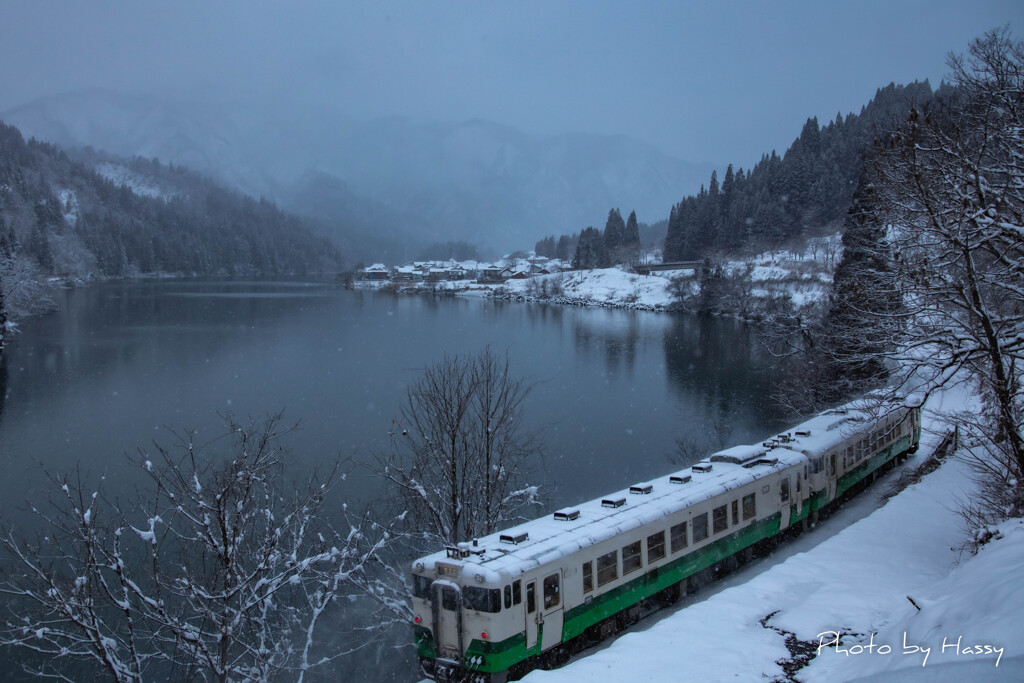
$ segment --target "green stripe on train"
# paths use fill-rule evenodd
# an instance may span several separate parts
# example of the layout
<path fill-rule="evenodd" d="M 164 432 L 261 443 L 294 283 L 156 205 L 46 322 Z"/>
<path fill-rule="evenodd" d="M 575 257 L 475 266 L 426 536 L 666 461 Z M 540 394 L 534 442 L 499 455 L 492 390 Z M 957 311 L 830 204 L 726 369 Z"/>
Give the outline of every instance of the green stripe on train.
<path fill-rule="evenodd" d="M 585 629 L 601 621 L 755 543 L 780 533 L 780 515 L 775 515 L 752 523 L 696 551 L 691 552 L 665 565 L 657 567 L 618 587 L 564 613 L 563 629 L 561 641 L 565 642 L 583 633 Z M 528 657 L 539 653 L 542 637 L 539 633 L 537 645 L 527 652 L 524 633 L 520 633 L 500 642 L 485 642 L 475 638 L 467 650 L 465 661 L 477 656 L 483 656 L 483 663 L 473 669 L 482 672 L 497 672 L 508 668 Z"/>
<path fill-rule="evenodd" d="M 911 437 L 906 435 L 890 446 L 877 452 L 868 458 L 864 459 L 862 463 L 839 479 L 836 494 L 837 498 L 898 455 L 908 450 L 911 446 Z"/>

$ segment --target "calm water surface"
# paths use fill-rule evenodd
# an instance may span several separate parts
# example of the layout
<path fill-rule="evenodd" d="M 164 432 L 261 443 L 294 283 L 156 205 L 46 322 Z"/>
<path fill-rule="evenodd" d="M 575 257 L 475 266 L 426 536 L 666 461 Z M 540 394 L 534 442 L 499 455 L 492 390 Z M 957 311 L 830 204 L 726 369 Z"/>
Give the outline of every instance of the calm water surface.
<path fill-rule="evenodd" d="M 589 498 L 677 469 L 666 460 L 680 437 L 708 441 L 715 424 L 729 424 L 732 444 L 757 440 L 784 426 L 781 411 L 768 400 L 776 372 L 748 327 L 734 321 L 667 314 L 501 302 L 484 299 L 401 296 L 345 290 L 324 282 L 188 281 L 107 283 L 60 293 L 58 313 L 24 322 L 0 365 L 0 509 L 7 517 L 16 503 L 39 496 L 41 477 L 35 461 L 53 469 L 78 465 L 90 476 L 104 475 L 114 487 L 125 470 L 126 455 L 154 442 L 173 443 L 168 429 L 196 428 L 201 436 L 221 433 L 220 412 L 241 416 L 280 411 L 303 424 L 287 441 L 295 455 L 296 474 L 344 455 L 363 461 L 387 446 L 387 435 L 407 385 L 444 354 L 476 353 L 487 346 L 510 355 L 514 374 L 536 384 L 528 402 L 529 424 L 543 429 L 546 455 L 537 475 L 552 508 Z M 342 495 L 354 500 L 374 489 L 351 477 Z"/>

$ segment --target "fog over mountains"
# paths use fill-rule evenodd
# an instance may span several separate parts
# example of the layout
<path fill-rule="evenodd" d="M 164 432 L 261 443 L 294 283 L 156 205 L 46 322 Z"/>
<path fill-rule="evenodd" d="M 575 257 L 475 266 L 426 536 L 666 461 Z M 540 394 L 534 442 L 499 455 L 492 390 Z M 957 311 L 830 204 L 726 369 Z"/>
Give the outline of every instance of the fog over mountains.
<path fill-rule="evenodd" d="M 174 104 L 149 97 L 122 95 L 106 91 L 90 91 L 46 98 L 0 113 L 1 119 L 20 128 L 25 135 L 70 147 L 90 146 L 119 155 L 153 158 L 199 171 L 254 196 L 272 199 L 288 210 L 316 218 L 323 231 L 356 258 L 401 257 L 432 241 L 467 240 L 494 252 L 530 247 L 544 235 L 577 231 L 589 225 L 601 225 L 610 207 L 636 212 L 641 222 L 663 220 L 679 197 L 696 191 L 710 175 L 712 164 L 685 162 L 665 155 L 648 145 L 625 137 L 578 134 L 540 137 L 481 119 L 455 123 L 417 121 L 413 116 L 358 122 L 324 109 L 289 110 L 286 105 L 242 106 Z"/>

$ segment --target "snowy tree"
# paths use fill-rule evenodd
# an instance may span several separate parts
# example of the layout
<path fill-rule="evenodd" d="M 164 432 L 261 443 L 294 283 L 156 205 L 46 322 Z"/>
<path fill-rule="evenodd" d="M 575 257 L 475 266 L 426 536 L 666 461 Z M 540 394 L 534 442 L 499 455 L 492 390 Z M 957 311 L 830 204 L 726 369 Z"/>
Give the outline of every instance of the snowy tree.
<path fill-rule="evenodd" d="M 441 361 L 424 369 L 423 375 L 409 388 L 399 417 L 393 425 L 391 450 L 381 456 L 374 470 L 394 493 L 410 530 L 431 544 L 461 542 L 493 532 L 518 518 L 527 508 L 537 503 L 537 487 L 524 484 L 532 462 L 541 452 L 539 435 L 524 425 L 524 408 L 531 386 L 511 376 L 508 356 L 500 360 L 489 348 L 474 357 L 445 356 Z"/>
<path fill-rule="evenodd" d="M 620 248 L 621 255 L 620 262 L 635 264 L 638 261 L 641 244 L 638 222 L 636 216 L 635 211 L 631 211 L 626 223 L 622 246 Z"/>
<path fill-rule="evenodd" d="M 2 283 L 0 283 L 0 352 L 2 352 L 5 345 L 5 339 L 8 332 L 8 319 L 6 309 L 4 293 Z"/>
<path fill-rule="evenodd" d="M 1005 514 L 1024 514 L 1024 438 L 1021 433 L 1024 404 L 1021 386 L 1024 349 L 1024 44 L 1012 39 L 1007 29 L 996 29 L 971 43 L 968 56 L 950 56 L 953 87 L 939 92 L 933 107 L 913 109 L 908 121 L 882 143 L 876 157 L 877 187 L 882 208 L 879 217 L 892 226 L 891 239 L 905 310 L 896 358 L 913 371 L 913 378 L 932 388 L 967 379 L 979 384 L 984 401 L 984 420 L 974 416 L 966 425 L 976 432 L 977 442 L 990 444 L 988 456 L 976 460 L 1000 483 L 1004 496 L 997 506 Z"/>
<path fill-rule="evenodd" d="M 326 614 L 343 598 L 370 600 L 382 614 L 371 618 L 385 625 L 409 616 L 401 595 L 403 583 L 385 559 L 392 536 L 386 528 L 341 512 L 345 527 L 336 528 L 323 515 L 337 469 L 321 479 L 312 477 L 290 495 L 284 485 L 285 454 L 278 439 L 289 430 L 278 415 L 244 425 L 228 420 L 230 446 L 224 457 L 216 458 L 213 443 L 197 447 L 193 432 L 181 435 L 179 447 L 140 453 L 138 464 L 145 484 L 128 505 L 99 487 L 90 487 L 79 474 L 48 474 L 55 491 L 49 501 L 31 507 L 40 528 L 35 537 L 6 528 L 0 542 L 6 553 L 0 590 L 9 596 L 11 610 L 0 631 L 0 643 L 33 674 L 70 681 L 105 676 L 115 681 L 168 680 L 302 680 L 311 669 L 330 663 L 365 640 L 347 642 L 324 623 Z"/>
<path fill-rule="evenodd" d="M 816 378 L 815 387 L 821 407 L 850 399 L 882 384 L 890 372 L 884 357 L 892 350 L 898 326 L 900 306 L 898 289 L 884 223 L 879 220 L 876 193 L 866 174 L 862 174 L 845 219 L 842 239 L 843 256 L 835 272 L 827 311 L 818 334 L 819 339 L 815 349 Z"/>
<path fill-rule="evenodd" d="M 3 309 L 9 318 L 15 320 L 20 318 L 53 310 L 54 303 L 50 295 L 50 288 L 46 283 L 44 274 L 30 257 L 23 253 L 13 252 L 6 255 L 0 252 L 0 299 L 3 303 Z"/>
<path fill-rule="evenodd" d="M 605 268 L 611 266 L 611 260 L 602 235 L 600 231 L 590 225 L 580 233 L 572 261 L 572 268 L 579 269 Z"/>
<path fill-rule="evenodd" d="M 625 237 L 626 225 L 618 208 L 613 208 L 609 212 L 604 231 L 602 235 L 605 247 L 609 253 L 613 257 L 622 245 Z"/>

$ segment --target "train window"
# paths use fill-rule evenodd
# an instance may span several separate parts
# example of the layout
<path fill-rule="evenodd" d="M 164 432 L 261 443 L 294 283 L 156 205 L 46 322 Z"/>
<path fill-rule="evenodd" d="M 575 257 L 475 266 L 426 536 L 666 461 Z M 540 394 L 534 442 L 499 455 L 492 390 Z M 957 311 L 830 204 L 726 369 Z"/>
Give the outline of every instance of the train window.
<path fill-rule="evenodd" d="M 544 609 L 554 608 L 560 604 L 560 578 L 558 572 L 545 578 L 543 582 Z"/>
<path fill-rule="evenodd" d="M 504 588 L 504 607 L 507 609 L 512 606 L 512 594 L 511 585 L 506 585 Z"/>
<path fill-rule="evenodd" d="M 811 473 L 816 474 L 820 473 L 822 466 L 822 459 L 823 458 L 819 457 L 811 460 Z"/>
<path fill-rule="evenodd" d="M 675 553 L 678 552 L 687 546 L 687 526 L 685 521 L 670 528 L 671 553 Z"/>
<path fill-rule="evenodd" d="M 456 611 L 458 608 L 458 594 L 456 590 L 447 586 L 442 586 L 440 590 L 441 596 L 441 604 L 443 609 L 450 611 Z"/>
<path fill-rule="evenodd" d="M 413 574 L 413 591 L 414 597 L 429 600 L 430 598 L 430 590 L 432 582 L 430 578 Z"/>
<path fill-rule="evenodd" d="M 744 521 L 754 518 L 756 515 L 755 493 L 751 493 L 748 495 L 743 497 L 742 502 L 742 512 Z"/>
<path fill-rule="evenodd" d="M 527 613 L 534 613 L 536 608 L 535 591 L 535 582 L 532 581 L 527 584 L 526 595 L 526 605 Z"/>
<path fill-rule="evenodd" d="M 583 592 L 588 593 L 592 591 L 594 587 L 593 566 L 592 561 L 583 562 L 582 568 L 583 580 Z"/>
<path fill-rule="evenodd" d="M 727 529 L 728 525 L 727 510 L 726 504 L 713 509 L 712 523 L 713 527 L 713 533 L 717 534 Z"/>
<path fill-rule="evenodd" d="M 521 581 L 517 580 L 512 583 L 513 605 L 521 604 L 522 600 Z"/>
<path fill-rule="evenodd" d="M 708 537 L 708 513 L 702 513 L 702 514 L 695 516 L 692 521 L 692 534 L 694 543 L 700 542 Z"/>
<path fill-rule="evenodd" d="M 622 548 L 622 571 L 623 575 L 636 571 L 642 567 L 642 558 L 641 541 L 637 541 L 627 545 Z"/>
<path fill-rule="evenodd" d="M 733 525 L 738 524 L 740 520 L 739 515 L 739 500 L 732 500 L 731 512 Z"/>
<path fill-rule="evenodd" d="M 647 537 L 647 558 L 648 564 L 652 563 L 665 557 L 665 532 L 661 531 Z"/>
<path fill-rule="evenodd" d="M 501 591 L 498 589 L 491 589 L 472 586 L 467 586 L 463 588 L 463 599 L 467 608 L 472 610 L 495 613 L 501 611 Z"/>
<path fill-rule="evenodd" d="M 781 480 L 780 493 L 780 502 L 788 502 L 790 495 L 790 483 L 788 478 L 784 478 Z"/>
<path fill-rule="evenodd" d="M 611 582 L 618 578 L 618 551 L 614 550 L 597 558 L 597 578 L 599 587 Z"/>

